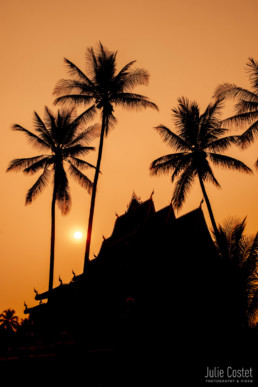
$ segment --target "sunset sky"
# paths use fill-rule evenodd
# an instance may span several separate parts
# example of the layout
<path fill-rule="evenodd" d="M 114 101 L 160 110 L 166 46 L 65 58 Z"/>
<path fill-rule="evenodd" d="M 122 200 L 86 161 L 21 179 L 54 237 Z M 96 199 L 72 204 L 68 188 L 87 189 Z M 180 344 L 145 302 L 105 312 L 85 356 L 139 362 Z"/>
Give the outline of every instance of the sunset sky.
<path fill-rule="evenodd" d="M 148 199 L 154 189 L 154 202 L 157 210 L 169 204 L 174 189 L 169 176 L 151 177 L 149 173 L 149 165 L 156 157 L 173 152 L 162 140 L 152 127 L 163 124 L 173 129 L 171 109 L 177 105 L 177 99 L 182 96 L 198 102 L 202 112 L 211 100 L 215 89 L 220 83 L 231 82 L 250 89 L 250 83 L 245 68 L 249 56 L 258 59 L 258 26 L 257 22 L 258 0 L 187 0 L 183 1 L 167 0 L 133 0 L 126 2 L 119 0 L 106 1 L 66 0 L 10 0 L 1 2 L 1 116 L 2 145 L 0 155 L 1 202 L 2 206 L 0 230 L 1 239 L 0 252 L 0 313 L 9 307 L 14 309 L 19 316 L 23 318 L 24 300 L 29 307 L 38 304 L 34 299 L 34 287 L 39 292 L 47 291 L 48 284 L 50 241 L 50 210 L 52 189 L 51 185 L 29 206 L 24 206 L 26 191 L 35 182 L 36 176 L 26 176 L 21 173 L 5 173 L 9 160 L 36 155 L 40 152 L 30 146 L 22 134 L 11 130 L 12 124 L 17 123 L 31 130 L 34 110 L 42 117 L 45 104 L 55 112 L 53 90 L 58 80 L 67 76 L 63 58 L 68 58 L 84 70 L 86 47 L 95 46 L 100 40 L 109 50 L 118 51 L 117 59 L 118 69 L 133 60 L 137 61 L 136 65 L 147 70 L 150 75 L 149 86 L 136 88 L 135 92 L 146 95 L 159 106 L 159 112 L 150 109 L 138 112 L 119 109 L 114 110 L 119 123 L 110 132 L 105 141 L 96 205 L 91 254 L 98 254 L 103 235 L 107 238 L 111 233 L 117 214 L 124 214 L 133 192 L 143 200 Z M 73 205 L 68 216 L 62 216 L 57 208 L 57 228 L 54 285 L 58 285 L 59 274 L 65 283 L 72 279 L 72 269 L 77 275 L 82 273 L 90 197 L 77 183 L 70 180 Z M 222 186 L 221 191 L 207 183 L 206 186 L 217 222 L 221 223 L 231 216 L 242 218 L 247 216 L 247 232 L 252 235 L 258 230 L 257 214 L 258 171 L 251 176 L 214 168 L 215 175 Z M 244 161 L 251 168 L 258 156 L 257 142 L 243 152 L 233 148 L 227 153 Z M 197 180 L 178 216 L 198 207 L 202 198 Z M 223 118 L 232 113 L 232 107 L 226 103 Z M 86 160 L 95 163 L 97 155 L 96 150 Z M 75 231 L 82 231 L 83 239 L 77 239 L 72 236 Z M 210 227 L 205 204 L 203 206 L 205 217 Z M 91 122 L 99 122 L 99 116 Z"/>

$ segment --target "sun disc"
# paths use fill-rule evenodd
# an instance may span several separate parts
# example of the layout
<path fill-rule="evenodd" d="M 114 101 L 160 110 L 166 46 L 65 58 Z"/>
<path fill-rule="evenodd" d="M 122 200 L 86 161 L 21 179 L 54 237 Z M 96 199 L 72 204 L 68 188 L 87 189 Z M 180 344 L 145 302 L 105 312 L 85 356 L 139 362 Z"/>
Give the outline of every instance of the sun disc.
<path fill-rule="evenodd" d="M 74 234 L 74 238 L 77 239 L 81 239 L 82 237 L 82 232 L 78 231 L 77 230 Z"/>

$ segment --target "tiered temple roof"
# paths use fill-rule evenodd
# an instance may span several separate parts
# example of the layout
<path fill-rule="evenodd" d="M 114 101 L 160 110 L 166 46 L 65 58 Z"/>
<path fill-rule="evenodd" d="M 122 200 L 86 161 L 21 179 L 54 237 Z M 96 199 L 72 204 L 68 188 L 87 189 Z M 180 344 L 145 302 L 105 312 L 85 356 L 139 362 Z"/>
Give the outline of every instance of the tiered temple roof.
<path fill-rule="evenodd" d="M 162 262 L 167 254 L 175 260 L 180 258 L 180 254 L 184 260 L 186 255 L 190 253 L 189 248 L 194 245 L 198 252 L 200 260 L 207 259 L 206 255 L 214 248 L 201 208 L 199 208 L 176 219 L 171 203 L 158 211 L 156 211 L 152 197 L 142 202 L 134 193 L 127 210 L 123 215 L 117 217 L 112 233 L 108 238 L 104 239 L 99 252 L 95 259 L 90 261 L 89 270 L 91 271 L 100 270 L 115 271 L 117 267 L 125 266 L 127 269 L 130 265 L 136 270 L 142 266 L 146 265 L 146 259 L 151 265 L 151 260 Z M 78 287 L 78 282 L 83 279 L 83 275 L 75 276 L 69 284 L 62 284 L 51 291 L 51 299 L 59 299 L 66 296 Z M 48 291 L 36 295 L 35 299 L 40 301 L 49 299 L 49 292 Z M 32 313 L 34 308 L 26 308 L 24 313 Z M 35 310 L 44 306 L 44 304 L 35 307 Z"/>

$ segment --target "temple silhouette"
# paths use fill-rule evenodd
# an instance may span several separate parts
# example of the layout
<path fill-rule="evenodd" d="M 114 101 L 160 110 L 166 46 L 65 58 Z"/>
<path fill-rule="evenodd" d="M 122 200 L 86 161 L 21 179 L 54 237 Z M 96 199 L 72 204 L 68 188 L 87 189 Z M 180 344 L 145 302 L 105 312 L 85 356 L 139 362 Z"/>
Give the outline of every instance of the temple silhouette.
<path fill-rule="evenodd" d="M 65 381 L 69 369 L 74 380 L 74 368 L 85 380 L 87 374 L 88 386 L 148 386 L 156 380 L 156 385 L 165 385 L 170 380 L 180 386 L 191 385 L 194 380 L 201 386 L 207 365 L 235 364 L 241 366 L 253 360 L 252 351 L 256 351 L 257 340 L 246 336 L 240 328 L 236 316 L 231 314 L 227 297 L 227 278 L 224 274 L 224 267 L 206 223 L 201 206 L 177 218 L 170 202 L 168 206 L 156 211 L 152 195 L 145 202 L 133 194 L 124 214 L 117 216 L 111 235 L 103 240 L 99 253 L 89 263 L 87 271 L 78 276 L 74 273 L 69 283 L 62 282 L 50 292 L 38 293 L 35 289 L 37 305 L 29 308 L 25 303 L 25 314 L 28 314 L 32 335 L 25 335 L 23 340 L 16 348 L 12 356 L 35 371 L 37 380 L 43 368 L 51 374 L 55 373 Z M 11 370 L 15 363 L 9 362 Z"/>
<path fill-rule="evenodd" d="M 214 272 L 217 260 L 216 251 L 202 211 L 201 206 L 177 219 L 171 204 L 156 212 L 152 196 L 147 201 L 141 201 L 134 193 L 125 213 L 116 219 L 112 233 L 109 238 L 104 238 L 98 255 L 90 261 L 87 273 L 79 275 L 74 274 L 70 283 L 64 284 L 60 279 L 60 284 L 50 292 L 37 293 L 35 298 L 40 304 L 29 309 L 26 305 L 25 313 L 29 314 L 38 333 L 54 336 L 67 331 L 76 342 L 86 346 L 88 350 L 107 348 L 111 350 L 119 347 L 123 349 L 144 347 L 173 339 L 174 335 L 182 334 L 185 338 L 190 326 L 196 330 L 198 326 L 206 327 L 211 315 L 210 305 L 212 301 Z M 214 315 L 214 304 L 212 305 Z"/>

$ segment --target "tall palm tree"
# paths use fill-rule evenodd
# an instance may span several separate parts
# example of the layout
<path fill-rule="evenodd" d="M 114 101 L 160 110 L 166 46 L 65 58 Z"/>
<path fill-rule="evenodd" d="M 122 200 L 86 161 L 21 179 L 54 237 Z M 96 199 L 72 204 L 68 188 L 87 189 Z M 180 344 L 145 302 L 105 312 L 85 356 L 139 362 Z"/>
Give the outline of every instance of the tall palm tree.
<path fill-rule="evenodd" d="M 220 241 L 219 252 L 222 257 L 223 272 L 225 276 L 224 281 L 225 288 L 222 295 L 226 302 L 226 308 L 230 314 L 230 318 L 240 325 L 251 325 L 255 322 L 258 315 L 258 232 L 254 238 L 252 238 L 245 235 L 246 219 L 242 220 L 233 219 L 222 226 L 219 226 Z"/>
<path fill-rule="evenodd" d="M 45 111 L 45 120 L 43 121 L 38 114 L 34 111 L 34 133 L 17 124 L 13 125 L 14 130 L 24 133 L 33 146 L 48 151 L 48 153 L 28 158 L 13 159 L 10 163 L 6 171 L 18 171 L 22 170 L 25 174 L 34 174 L 41 170 L 42 172 L 36 181 L 28 191 L 26 197 L 26 204 L 30 204 L 45 187 L 49 182 L 51 176 L 53 176 L 53 191 L 51 209 L 51 236 L 50 259 L 49 292 L 53 287 L 54 262 L 55 242 L 55 212 L 56 204 L 59 205 L 62 214 L 67 214 L 71 206 L 71 199 L 67 174 L 65 167 L 67 164 L 69 174 L 84 188 L 90 193 L 92 188 L 92 183 L 88 177 L 82 173 L 80 169 L 95 168 L 93 165 L 77 157 L 87 154 L 95 148 L 88 146 L 89 141 L 96 135 L 96 126 L 82 129 L 82 125 L 81 116 L 75 117 L 73 110 L 66 110 L 59 111 L 55 116 L 46 106 Z"/>
<path fill-rule="evenodd" d="M 109 52 L 100 42 L 98 49 L 89 48 L 86 53 L 86 65 L 87 75 L 68 59 L 64 59 L 72 79 L 62 79 L 57 84 L 54 93 L 59 96 L 54 103 L 70 103 L 89 105 L 91 106 L 83 113 L 86 118 L 93 116 L 99 108 L 101 113 L 102 123 L 97 161 L 92 193 L 85 252 L 84 273 L 86 272 L 89 258 L 95 202 L 96 194 L 101 162 L 104 138 L 108 133 L 111 126 L 115 124 L 117 120 L 114 115 L 114 106 L 120 106 L 137 109 L 150 107 L 151 108 L 158 109 L 154 103 L 150 102 L 147 97 L 137 94 L 131 92 L 135 86 L 148 84 L 149 74 L 143 69 L 133 69 L 134 61 L 127 63 L 118 73 L 116 67 L 116 60 L 117 52 Z"/>
<path fill-rule="evenodd" d="M 244 148 L 251 144 L 258 136 L 258 62 L 252 58 L 249 58 L 247 65 L 247 70 L 251 84 L 252 90 L 246 89 L 231 83 L 226 83 L 219 85 L 215 91 L 215 98 L 226 98 L 236 100 L 235 110 L 236 114 L 222 121 L 224 125 L 228 125 L 236 127 L 242 127 L 246 124 L 248 127 L 239 138 L 241 146 Z M 258 157 L 254 165 L 258 168 Z"/>
<path fill-rule="evenodd" d="M 12 333 L 16 331 L 19 326 L 18 318 L 15 314 L 15 311 L 9 308 L 1 313 L 0 316 L 0 328 L 4 329 L 6 332 L 10 332 Z"/>
<path fill-rule="evenodd" d="M 228 130 L 221 127 L 219 123 L 219 114 L 222 108 L 222 101 L 218 100 L 214 103 L 209 104 L 203 114 L 200 114 L 200 110 L 197 103 L 184 98 L 178 98 L 178 107 L 172 109 L 175 120 L 176 134 L 164 125 L 160 125 L 155 128 L 166 143 L 179 152 L 166 155 L 159 158 L 153 161 L 150 166 L 151 174 L 156 175 L 172 171 L 172 182 L 178 178 L 174 191 L 172 201 L 175 208 L 179 209 L 185 201 L 186 196 L 192 185 L 196 176 L 199 180 L 200 186 L 206 203 L 215 235 L 218 236 L 218 231 L 209 199 L 204 184 L 205 180 L 213 183 L 216 187 L 220 186 L 211 168 L 210 161 L 214 164 L 228 169 L 232 169 L 247 173 L 252 173 L 251 169 L 242 162 L 231 157 L 221 154 L 221 152 L 225 150 L 231 145 L 237 143 L 237 136 L 225 136 Z"/>

